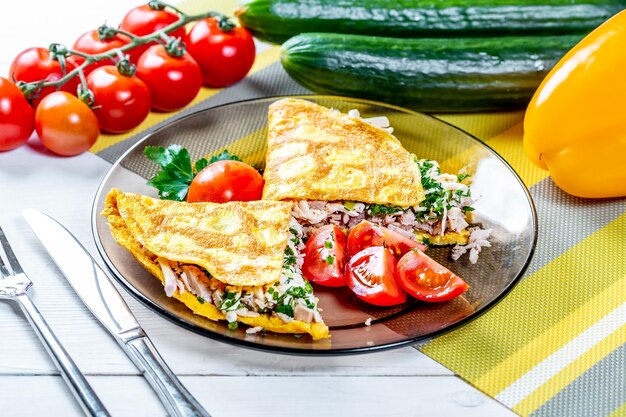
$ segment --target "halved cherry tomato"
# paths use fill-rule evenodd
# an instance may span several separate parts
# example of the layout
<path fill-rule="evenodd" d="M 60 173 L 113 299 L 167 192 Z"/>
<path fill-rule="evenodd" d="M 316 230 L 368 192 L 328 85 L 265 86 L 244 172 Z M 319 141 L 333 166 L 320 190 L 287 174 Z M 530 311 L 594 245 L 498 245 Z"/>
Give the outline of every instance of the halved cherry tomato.
<path fill-rule="evenodd" d="M 258 171 L 249 165 L 243 162 L 231 160 L 221 160 L 213 163 L 207 166 L 195 176 L 190 186 L 187 197 L 187 202 L 209 202 L 222 203 L 230 201 L 247 201 L 260 200 L 262 196 L 264 181 L 261 175 Z"/>
<path fill-rule="evenodd" d="M 106 52 L 116 48 L 121 48 L 130 42 L 130 39 L 126 36 L 119 34 L 107 39 L 101 39 L 97 30 L 93 30 L 85 33 L 78 38 L 71 49 L 81 52 L 94 55 Z M 107 59 L 92 63 L 83 70 L 86 75 L 98 67 L 106 65 L 114 65 L 116 61 L 113 59 Z M 139 57 L 134 50 L 127 52 L 132 62 L 136 62 Z M 85 59 L 77 55 L 73 55 L 73 60 L 78 65 L 82 64 Z"/>
<path fill-rule="evenodd" d="M 18 54 L 12 63 L 9 74 L 11 80 L 16 81 L 32 82 L 41 80 L 52 81 L 56 81 L 60 79 L 68 72 L 72 71 L 76 66 L 71 59 L 65 59 L 65 73 L 58 61 L 50 59 L 50 53 L 48 49 L 34 47 L 25 50 Z M 80 81 L 78 77 L 74 77 L 58 89 L 76 95 L 77 87 Z M 32 101 L 35 108 L 45 96 L 57 90 L 55 87 L 44 87 Z"/>
<path fill-rule="evenodd" d="M 132 9 L 126 14 L 118 28 L 138 36 L 144 36 L 163 29 L 178 20 L 179 16 L 175 13 L 165 9 L 153 8 L 146 4 Z M 170 36 L 183 39 L 186 32 L 184 27 L 181 27 L 167 34 Z M 152 45 L 157 42 L 152 42 L 145 45 L 140 46 L 132 50 L 139 56 Z"/>
<path fill-rule="evenodd" d="M 153 45 L 145 52 L 141 56 L 137 64 L 137 76 L 146 83 L 151 92 L 152 108 L 163 111 L 172 111 L 183 107 L 193 100 L 202 86 L 202 76 L 199 66 L 187 52 L 178 58 L 168 54 L 163 45 Z"/>
<path fill-rule="evenodd" d="M 197 62 L 202 72 L 205 84 L 211 87 L 224 87 L 236 83 L 245 77 L 254 63 L 256 49 L 253 38 L 249 31 L 242 27 L 235 27 L 229 30 L 221 30 L 219 21 L 213 18 L 207 18 L 196 23 L 184 39 L 188 51 Z"/>
<path fill-rule="evenodd" d="M 349 288 L 361 299 L 371 304 L 379 306 L 392 306 L 404 303 L 406 300 L 406 294 L 396 280 L 395 276 L 396 262 L 392 253 L 387 249 L 382 246 L 372 246 L 361 251 L 352 257 L 346 267 L 346 278 Z"/>
<path fill-rule="evenodd" d="M 135 76 L 127 76 L 120 74 L 116 67 L 111 65 L 105 65 L 94 70 L 87 76 L 87 83 L 95 98 L 94 113 L 98 119 L 101 129 L 113 133 L 121 133 L 132 129 L 137 126 L 146 118 L 150 111 L 151 105 L 150 91 L 144 82 Z"/>
<path fill-rule="evenodd" d="M 18 87 L 7 79 L 0 77 L 0 151 L 6 151 L 16 148 L 26 142 L 32 133 L 34 126 L 34 111 Z"/>
<path fill-rule="evenodd" d="M 425 250 L 425 246 L 394 231 L 374 224 L 364 220 L 350 231 L 347 242 L 348 246 L 348 252 L 351 256 L 370 246 L 384 246 L 389 249 L 398 259 L 408 252 L 413 249 Z"/>
<path fill-rule="evenodd" d="M 306 244 L 304 262 L 302 268 L 303 275 L 308 279 L 318 284 L 330 287 L 339 287 L 347 285 L 344 273 L 345 265 L 348 259 L 346 251 L 346 235 L 338 226 L 332 225 L 325 225 L 314 231 L 309 238 Z"/>
<path fill-rule="evenodd" d="M 440 302 L 449 300 L 462 294 L 468 289 L 468 284 L 461 278 L 420 251 L 411 251 L 403 256 L 398 263 L 396 273 L 401 285 L 408 294 L 422 301 L 431 302 Z"/>
<path fill-rule="evenodd" d="M 89 149 L 96 141 L 99 135 L 98 120 L 89 107 L 77 98 L 66 92 L 60 91 L 51 93 L 42 100 L 36 111 L 35 120 L 36 130 L 43 145 L 51 151 L 64 156 L 70 156 L 79 154 Z"/>

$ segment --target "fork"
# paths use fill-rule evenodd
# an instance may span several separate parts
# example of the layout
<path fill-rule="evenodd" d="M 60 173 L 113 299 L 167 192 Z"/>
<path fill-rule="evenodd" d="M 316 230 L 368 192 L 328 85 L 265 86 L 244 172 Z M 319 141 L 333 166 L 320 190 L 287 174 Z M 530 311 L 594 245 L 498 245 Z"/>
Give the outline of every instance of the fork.
<path fill-rule="evenodd" d="M 1 227 L 0 228 L 0 243 L 10 267 L 10 271 L 2 259 L 2 251 L 0 251 L 0 299 L 14 300 L 18 303 L 50 355 L 73 394 L 79 401 L 86 415 L 101 417 L 110 417 L 110 415 L 84 376 L 54 334 L 35 305 L 27 294 L 28 289 L 34 285 L 24 272 L 17 259 Z"/>

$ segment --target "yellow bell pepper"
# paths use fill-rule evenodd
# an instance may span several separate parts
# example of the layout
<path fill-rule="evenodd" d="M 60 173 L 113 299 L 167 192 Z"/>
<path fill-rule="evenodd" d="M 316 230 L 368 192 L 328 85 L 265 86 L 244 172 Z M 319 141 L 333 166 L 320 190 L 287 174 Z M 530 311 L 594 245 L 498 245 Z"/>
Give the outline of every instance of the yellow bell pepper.
<path fill-rule="evenodd" d="M 538 167 L 549 170 L 554 182 L 567 193 L 577 196 L 594 198 L 626 196 L 626 11 L 622 11 L 597 28 L 566 54 L 545 78 L 529 104 L 524 121 L 524 151 Z"/>

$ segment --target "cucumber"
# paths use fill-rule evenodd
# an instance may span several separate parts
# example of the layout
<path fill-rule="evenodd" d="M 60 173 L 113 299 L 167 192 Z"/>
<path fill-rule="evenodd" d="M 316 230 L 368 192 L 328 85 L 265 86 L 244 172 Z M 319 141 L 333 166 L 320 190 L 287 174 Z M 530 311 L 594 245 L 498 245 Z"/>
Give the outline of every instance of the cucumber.
<path fill-rule="evenodd" d="M 400 37 L 454 37 L 500 35 L 547 35 L 589 32 L 608 18 L 626 7 L 626 0 L 254 0 L 237 12 L 241 24 L 250 30 L 259 39 L 270 42 L 280 43 L 297 34 L 308 32 L 340 33 Z"/>
<path fill-rule="evenodd" d="M 525 107 L 547 73 L 569 49 L 581 39 L 582 35 L 470 38 L 435 38 L 411 39 L 323 33 L 311 33 L 294 36 L 281 47 L 281 61 L 285 70 L 294 80 L 315 93 L 329 94 L 372 99 L 401 105 L 424 112 L 464 112 L 521 108 Z"/>

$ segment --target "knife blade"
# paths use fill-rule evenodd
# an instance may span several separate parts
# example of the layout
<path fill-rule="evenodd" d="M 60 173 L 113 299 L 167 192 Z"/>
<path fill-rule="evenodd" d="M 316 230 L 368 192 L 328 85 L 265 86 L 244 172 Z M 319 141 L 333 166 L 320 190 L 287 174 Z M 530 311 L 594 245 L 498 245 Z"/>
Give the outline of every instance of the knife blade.
<path fill-rule="evenodd" d="M 208 413 L 182 384 L 166 364 L 137 321 L 119 292 L 112 283 L 107 272 L 101 268 L 78 240 L 63 226 L 55 220 L 42 212 L 32 209 L 24 209 L 22 213 L 32 230 L 80 298 L 92 313 L 116 340 L 133 362 L 142 372 L 170 414 L 174 416 L 186 416 L 211 417 Z"/>

